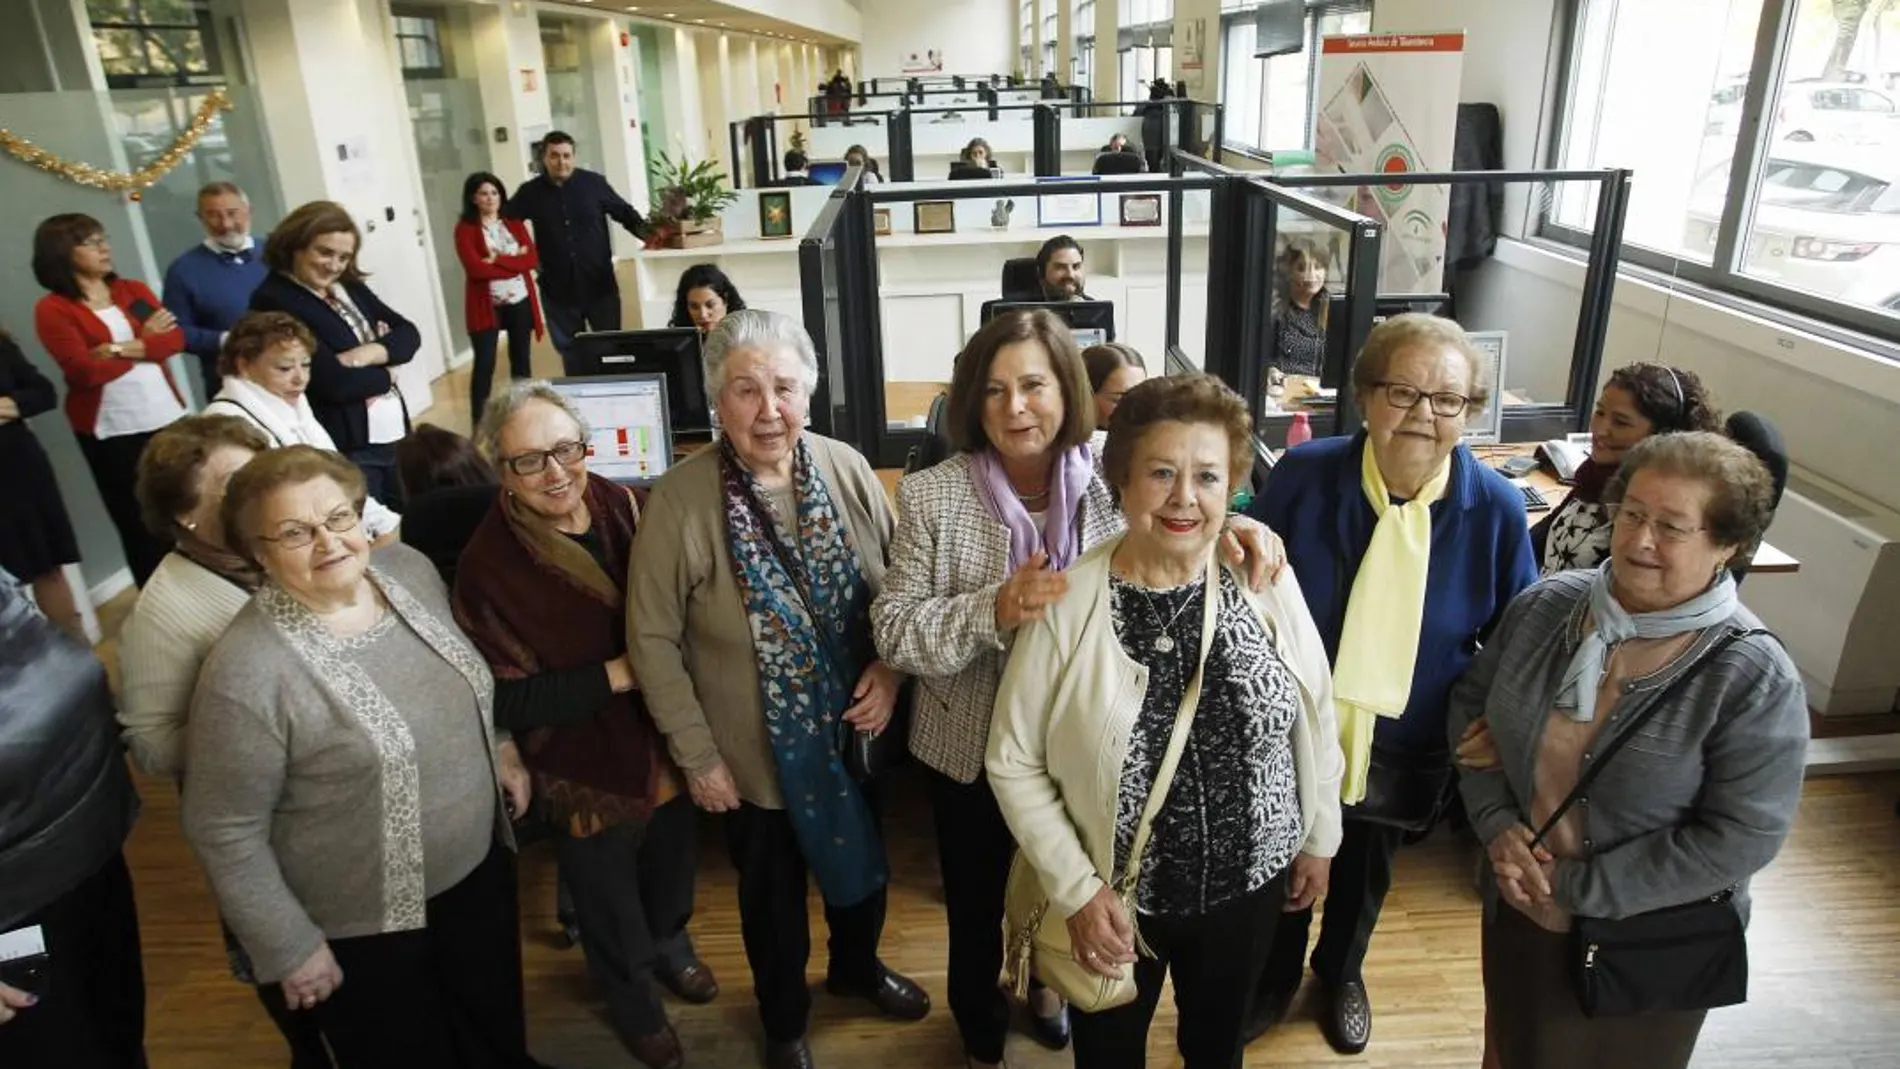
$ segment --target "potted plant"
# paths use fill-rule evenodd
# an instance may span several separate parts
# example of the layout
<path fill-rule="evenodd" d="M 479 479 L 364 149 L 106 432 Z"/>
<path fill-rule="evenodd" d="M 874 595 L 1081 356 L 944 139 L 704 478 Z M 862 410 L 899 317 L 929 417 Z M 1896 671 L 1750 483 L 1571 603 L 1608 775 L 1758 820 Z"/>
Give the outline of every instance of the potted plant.
<path fill-rule="evenodd" d="M 719 243 L 724 239 L 718 212 L 738 199 L 738 195 L 724 185 L 726 176 L 711 159 L 694 163 L 683 156 L 676 161 L 661 151 L 650 169 L 652 197 L 648 218 L 651 229 L 649 247 L 689 248 Z"/>

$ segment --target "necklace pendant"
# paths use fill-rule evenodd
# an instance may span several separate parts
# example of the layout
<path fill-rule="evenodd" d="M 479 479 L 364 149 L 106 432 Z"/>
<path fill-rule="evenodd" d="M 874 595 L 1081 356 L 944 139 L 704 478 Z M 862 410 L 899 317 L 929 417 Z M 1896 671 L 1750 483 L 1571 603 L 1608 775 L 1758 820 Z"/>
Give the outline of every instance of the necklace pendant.
<path fill-rule="evenodd" d="M 1164 634 L 1153 640 L 1152 646 L 1156 651 L 1165 654 L 1171 653 L 1175 647 L 1175 643 L 1171 636 Z"/>

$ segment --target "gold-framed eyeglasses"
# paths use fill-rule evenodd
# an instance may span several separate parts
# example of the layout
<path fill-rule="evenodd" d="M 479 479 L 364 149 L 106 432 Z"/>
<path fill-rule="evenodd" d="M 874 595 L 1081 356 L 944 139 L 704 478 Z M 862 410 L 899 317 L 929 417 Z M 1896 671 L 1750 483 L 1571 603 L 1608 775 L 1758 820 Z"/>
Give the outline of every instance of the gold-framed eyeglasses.
<path fill-rule="evenodd" d="M 502 458 L 502 463 L 517 476 L 525 477 L 540 474 L 546 469 L 548 461 L 552 460 L 564 467 L 575 465 L 586 455 L 586 443 L 578 440 L 559 441 L 552 449 L 525 452 L 515 456 Z"/>
<path fill-rule="evenodd" d="M 1707 529 L 1702 526 L 1685 526 L 1658 519 L 1645 512 L 1622 505 L 1609 505 L 1608 509 L 1614 525 L 1628 532 L 1637 532 L 1646 527 L 1650 528 L 1659 542 L 1674 544 L 1685 543 L 1696 534 Z"/>
<path fill-rule="evenodd" d="M 78 244 L 83 247 L 102 248 L 109 246 L 109 239 L 104 232 L 94 234 L 79 242 Z"/>
<path fill-rule="evenodd" d="M 1388 404 L 1397 409 L 1409 411 L 1417 406 L 1421 399 L 1429 398 L 1430 409 L 1435 416 L 1450 418 L 1463 414 L 1471 404 L 1471 399 L 1464 395 L 1450 391 L 1427 393 L 1411 385 L 1398 382 L 1386 381 L 1375 384 L 1384 391 Z"/>
<path fill-rule="evenodd" d="M 275 536 L 259 535 L 257 540 L 275 544 L 285 549 L 303 549 L 314 543 L 318 526 L 298 522 L 285 524 Z M 328 515 L 321 524 L 321 528 L 335 534 L 344 534 L 356 528 L 361 521 L 357 506 L 347 505 L 339 508 Z"/>

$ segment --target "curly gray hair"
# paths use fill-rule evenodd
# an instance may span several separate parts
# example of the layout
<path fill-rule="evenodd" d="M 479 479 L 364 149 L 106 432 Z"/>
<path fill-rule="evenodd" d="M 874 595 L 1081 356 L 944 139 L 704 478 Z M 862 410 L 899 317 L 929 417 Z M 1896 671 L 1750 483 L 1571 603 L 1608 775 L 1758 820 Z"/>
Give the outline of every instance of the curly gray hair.
<path fill-rule="evenodd" d="M 500 465 L 500 440 L 503 429 L 514 416 L 532 401 L 543 401 L 560 409 L 577 423 L 582 442 L 591 440 L 591 429 L 585 417 L 576 405 L 544 379 L 514 380 L 501 392 L 490 397 L 485 406 L 474 435 L 474 441 L 478 450 L 491 464 Z"/>
<path fill-rule="evenodd" d="M 819 377 L 819 364 L 811 337 L 797 320 L 785 314 L 757 309 L 746 309 L 727 314 L 706 338 L 702 350 L 706 394 L 709 406 L 716 410 L 719 396 L 725 383 L 725 363 L 734 351 L 749 348 L 788 348 L 798 357 L 802 372 L 800 381 L 807 398 L 816 390 Z"/>

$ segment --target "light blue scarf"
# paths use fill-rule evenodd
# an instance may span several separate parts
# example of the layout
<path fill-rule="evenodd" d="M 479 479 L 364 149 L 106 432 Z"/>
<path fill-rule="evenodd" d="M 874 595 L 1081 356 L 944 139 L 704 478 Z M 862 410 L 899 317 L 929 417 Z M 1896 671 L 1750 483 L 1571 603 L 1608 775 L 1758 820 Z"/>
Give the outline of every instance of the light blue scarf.
<path fill-rule="evenodd" d="M 1731 574 L 1725 569 L 1711 586 L 1701 594 L 1669 610 L 1650 613 L 1630 614 L 1617 602 L 1611 591 L 1611 561 L 1605 561 L 1597 571 L 1590 594 L 1595 631 L 1586 635 L 1566 668 L 1555 705 L 1575 722 L 1588 723 L 1594 719 L 1606 659 L 1611 647 L 1631 638 L 1654 639 L 1667 638 L 1711 627 L 1728 619 L 1737 607 L 1736 586 Z"/>

